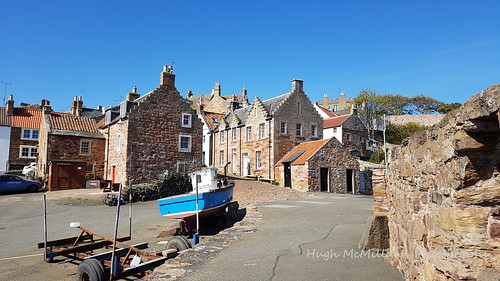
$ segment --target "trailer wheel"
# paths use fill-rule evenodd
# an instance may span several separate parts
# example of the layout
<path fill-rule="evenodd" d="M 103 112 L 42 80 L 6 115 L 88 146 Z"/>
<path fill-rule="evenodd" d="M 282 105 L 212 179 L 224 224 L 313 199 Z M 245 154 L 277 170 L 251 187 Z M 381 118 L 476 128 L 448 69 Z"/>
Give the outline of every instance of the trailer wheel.
<path fill-rule="evenodd" d="M 174 236 L 168 241 L 167 245 L 167 249 L 175 249 L 178 251 L 182 251 L 191 248 L 191 245 L 189 241 L 183 236 Z"/>
<path fill-rule="evenodd" d="M 107 278 L 105 278 L 104 268 L 100 262 L 98 260 L 94 259 L 87 259 L 82 262 L 78 267 L 77 276 L 77 280 L 80 281 L 103 281 Z"/>

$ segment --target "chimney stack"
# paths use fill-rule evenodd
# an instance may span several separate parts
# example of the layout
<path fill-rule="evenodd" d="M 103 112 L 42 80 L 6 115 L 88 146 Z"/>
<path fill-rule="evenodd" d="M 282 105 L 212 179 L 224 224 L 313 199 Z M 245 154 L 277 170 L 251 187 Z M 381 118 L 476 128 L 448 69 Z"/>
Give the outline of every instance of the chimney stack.
<path fill-rule="evenodd" d="M 128 93 L 126 96 L 126 101 L 132 102 L 136 100 L 136 99 L 140 97 L 140 94 L 137 93 L 137 88 L 135 85 L 132 90 L 132 92 Z"/>
<path fill-rule="evenodd" d="M 299 79 L 293 79 L 292 82 L 292 92 L 297 92 L 295 91 L 302 92 L 303 92 L 303 80 Z"/>
<path fill-rule="evenodd" d="M 72 105 L 70 111 L 72 115 L 79 116 L 81 115 L 81 112 L 83 108 L 83 103 L 82 96 L 74 96 L 74 101 L 73 99 Z"/>
<path fill-rule="evenodd" d="M 160 75 L 160 86 L 166 86 L 175 87 L 175 74 L 173 74 L 173 66 L 170 65 L 168 66 L 165 65 L 163 71 Z"/>
<path fill-rule="evenodd" d="M 6 111 L 8 116 L 12 116 L 13 114 L 14 104 L 13 95 L 9 95 L 8 102 L 7 100 L 6 107 Z"/>
<path fill-rule="evenodd" d="M 215 84 L 215 85 L 212 91 L 212 95 L 215 96 L 220 96 L 221 92 L 221 87 L 219 82 L 218 80 Z"/>

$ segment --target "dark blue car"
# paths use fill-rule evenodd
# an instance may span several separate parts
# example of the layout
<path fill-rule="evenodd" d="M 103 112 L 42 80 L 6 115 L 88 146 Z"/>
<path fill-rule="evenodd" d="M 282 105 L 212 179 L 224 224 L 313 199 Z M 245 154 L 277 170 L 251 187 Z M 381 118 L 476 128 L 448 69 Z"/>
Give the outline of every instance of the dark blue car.
<path fill-rule="evenodd" d="M 41 188 L 41 184 L 39 182 L 26 180 L 16 175 L 4 174 L 0 174 L 0 193 L 5 193 L 28 192 L 33 192 L 37 191 Z"/>

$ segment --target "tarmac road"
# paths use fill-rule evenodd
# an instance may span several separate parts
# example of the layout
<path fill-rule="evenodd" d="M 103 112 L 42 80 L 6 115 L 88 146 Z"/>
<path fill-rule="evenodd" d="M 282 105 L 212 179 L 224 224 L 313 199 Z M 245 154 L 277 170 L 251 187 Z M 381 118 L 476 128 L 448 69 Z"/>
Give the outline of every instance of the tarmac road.
<path fill-rule="evenodd" d="M 75 280 L 77 265 L 69 260 L 56 258 L 54 263 L 44 263 L 42 249 L 37 249 L 37 243 L 43 242 L 43 192 L 22 194 L 0 195 L 0 280 Z M 48 241 L 75 236 L 79 235 L 79 229 L 74 229 L 69 227 L 70 222 L 79 222 L 85 227 L 95 232 L 112 238 L 115 221 L 116 208 L 106 206 L 97 198 L 103 195 L 96 190 L 96 195 L 78 194 L 84 192 L 92 192 L 92 190 L 74 190 L 70 191 L 47 192 Z M 162 231 L 177 226 L 176 221 L 164 218 L 159 214 L 156 201 L 138 203 L 133 205 L 132 241 L 125 242 L 130 244 L 142 242 L 157 242 L 156 236 Z M 124 205 L 121 211 L 119 226 L 119 236 L 127 236 L 129 231 L 128 205 Z M 166 246 L 150 243 L 150 248 L 155 247 L 162 249 Z M 93 198 L 97 200 L 82 200 L 78 197 L 85 198 Z"/>
<path fill-rule="evenodd" d="M 354 280 L 378 280 L 382 281 L 403 280 L 403 276 L 384 261 L 381 256 L 363 254 L 357 247 L 365 228 L 367 218 L 373 211 L 373 198 L 365 196 L 318 193 L 318 195 L 292 200 L 271 202 L 258 205 L 258 211 L 263 214 L 263 221 L 256 232 L 242 236 L 241 240 L 235 242 L 223 250 L 212 259 L 200 265 L 196 265 L 178 280 L 184 281 L 237 280 Z"/>

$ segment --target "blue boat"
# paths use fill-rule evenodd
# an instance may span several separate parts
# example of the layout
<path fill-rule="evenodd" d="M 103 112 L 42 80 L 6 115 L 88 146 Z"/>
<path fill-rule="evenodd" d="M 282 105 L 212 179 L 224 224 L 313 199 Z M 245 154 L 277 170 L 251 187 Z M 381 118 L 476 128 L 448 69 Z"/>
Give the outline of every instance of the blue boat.
<path fill-rule="evenodd" d="M 200 217 L 204 217 L 216 214 L 222 212 L 233 199 L 233 193 L 234 183 L 226 181 L 228 179 L 216 179 L 216 168 L 209 168 L 193 172 L 192 179 L 193 190 L 188 193 L 164 198 L 157 200 L 160 214 L 168 218 L 181 219 L 185 220 L 196 215 L 196 184 L 198 184 L 198 208 Z"/>

